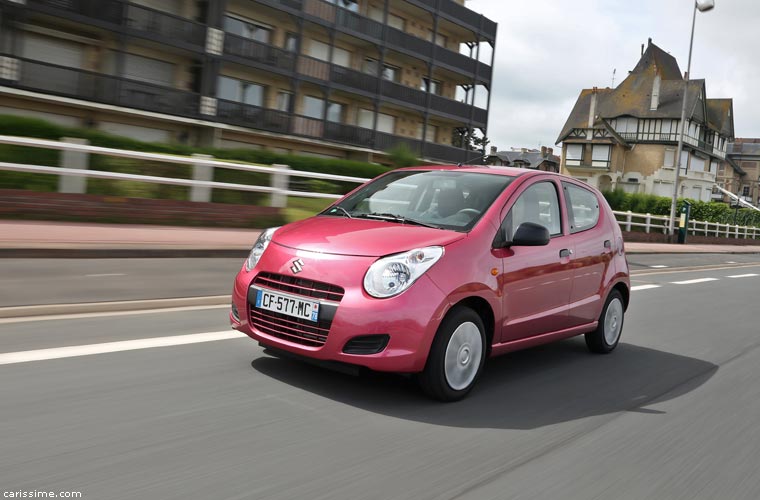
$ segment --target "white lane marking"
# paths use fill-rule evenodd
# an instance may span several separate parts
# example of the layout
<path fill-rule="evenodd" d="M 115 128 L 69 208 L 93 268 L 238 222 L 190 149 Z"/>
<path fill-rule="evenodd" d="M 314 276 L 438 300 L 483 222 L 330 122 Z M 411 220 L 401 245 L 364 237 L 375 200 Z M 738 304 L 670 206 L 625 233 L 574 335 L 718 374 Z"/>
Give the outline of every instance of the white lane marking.
<path fill-rule="evenodd" d="M 164 313 L 191 311 L 211 309 L 229 309 L 231 305 L 226 304 L 222 305 L 186 306 L 126 311 L 97 312 L 93 313 L 78 313 L 22 317 L 0 318 L 0 324 L 7 324 L 56 320 L 84 319 L 104 317 L 134 315 Z"/>
<path fill-rule="evenodd" d="M 729 264 L 735 264 L 738 262 L 732 261 L 727 261 L 724 263 Z"/>
<path fill-rule="evenodd" d="M 683 281 L 671 282 L 672 284 L 683 285 L 694 284 L 713 281 L 717 281 L 719 279 L 717 278 L 702 278 L 700 279 L 696 279 Z"/>
<path fill-rule="evenodd" d="M 11 364 L 91 355 L 124 351 L 183 345 L 247 337 L 238 331 L 221 331 L 175 336 L 171 336 L 94 344 L 80 345 L 6 353 L 0 354 L 0 365 Z"/>
<path fill-rule="evenodd" d="M 727 276 L 727 278 L 731 278 L 734 279 L 739 278 L 754 277 L 758 276 L 758 274 L 750 273 L 748 274 L 747 274 Z"/>
<path fill-rule="evenodd" d="M 661 285 L 649 284 L 645 285 L 632 286 L 630 291 L 644 290 L 657 288 L 661 287 Z"/>
<path fill-rule="evenodd" d="M 124 276 L 127 274 L 123 273 L 104 273 L 102 274 L 88 274 L 84 276 L 89 277 L 107 277 L 120 276 Z"/>
<path fill-rule="evenodd" d="M 664 265 L 651 265 L 648 267 L 656 269 L 668 268 L 670 266 Z"/>

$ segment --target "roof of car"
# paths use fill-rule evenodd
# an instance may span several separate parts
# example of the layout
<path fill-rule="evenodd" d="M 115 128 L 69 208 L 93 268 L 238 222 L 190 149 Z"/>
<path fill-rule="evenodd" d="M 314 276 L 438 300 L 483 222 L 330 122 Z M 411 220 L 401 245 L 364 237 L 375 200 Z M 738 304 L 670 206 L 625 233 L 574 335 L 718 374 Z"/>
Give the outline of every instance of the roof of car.
<path fill-rule="evenodd" d="M 463 171 L 478 173 L 502 175 L 506 176 L 515 177 L 534 173 L 534 171 L 520 168 L 495 166 L 475 165 L 437 165 L 435 166 L 422 166 L 408 167 L 400 170 L 440 170 Z"/>

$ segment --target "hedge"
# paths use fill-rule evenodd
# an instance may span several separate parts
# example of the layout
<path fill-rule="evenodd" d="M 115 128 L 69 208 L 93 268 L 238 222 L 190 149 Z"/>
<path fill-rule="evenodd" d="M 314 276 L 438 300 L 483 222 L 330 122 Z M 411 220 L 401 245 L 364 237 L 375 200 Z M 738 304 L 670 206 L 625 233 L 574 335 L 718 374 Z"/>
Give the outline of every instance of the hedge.
<path fill-rule="evenodd" d="M 739 209 L 737 213 L 735 208 L 721 202 L 708 202 L 679 197 L 677 207 L 679 214 L 685 200 L 691 202 L 691 220 L 713 222 L 724 224 L 737 224 L 743 226 L 755 226 L 760 227 L 760 212 L 749 209 Z M 614 191 L 606 191 L 602 193 L 614 211 L 630 211 L 636 213 L 670 216 L 671 198 L 647 194 L 635 193 L 626 193 L 619 189 Z"/>
<path fill-rule="evenodd" d="M 385 166 L 364 162 L 282 154 L 267 150 L 241 149 L 223 149 L 187 146 L 178 144 L 150 143 L 104 133 L 94 129 L 68 127 L 55 124 L 39 119 L 0 114 L 0 134 L 58 140 L 63 137 L 74 137 L 87 139 L 91 145 L 130 150 L 180 155 L 207 154 L 219 159 L 261 164 L 284 164 L 295 170 L 371 178 L 390 170 Z M 190 188 L 136 182 L 100 179 L 88 179 L 88 193 L 95 194 L 152 198 L 187 199 Z M 185 178 L 190 178 L 193 172 L 186 166 L 161 162 L 152 162 L 96 155 L 90 155 L 90 168 L 94 170 Z M 0 145 L 0 157 L 3 161 L 50 166 L 59 165 L 59 152 L 47 149 Z M 55 191 L 57 187 L 57 176 L 3 171 L 0 175 L 0 188 L 45 191 Z M 354 188 L 357 183 L 329 181 L 318 181 L 302 177 L 291 177 L 291 186 L 308 192 L 314 189 L 324 192 L 343 194 Z M 214 181 L 244 184 L 269 185 L 269 174 L 247 172 L 225 169 L 214 169 Z M 262 204 L 266 202 L 266 194 L 227 190 L 213 190 L 212 201 L 222 203 Z"/>

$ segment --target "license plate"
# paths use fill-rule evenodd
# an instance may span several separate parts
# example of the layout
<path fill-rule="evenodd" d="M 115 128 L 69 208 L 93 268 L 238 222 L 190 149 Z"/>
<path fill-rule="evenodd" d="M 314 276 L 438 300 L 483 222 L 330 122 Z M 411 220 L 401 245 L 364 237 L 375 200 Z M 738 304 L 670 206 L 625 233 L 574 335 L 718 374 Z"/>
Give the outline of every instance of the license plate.
<path fill-rule="evenodd" d="M 314 322 L 318 322 L 319 302 L 304 300 L 297 297 L 285 294 L 277 293 L 266 290 L 258 289 L 256 299 L 256 307 L 294 317 L 308 320 Z"/>

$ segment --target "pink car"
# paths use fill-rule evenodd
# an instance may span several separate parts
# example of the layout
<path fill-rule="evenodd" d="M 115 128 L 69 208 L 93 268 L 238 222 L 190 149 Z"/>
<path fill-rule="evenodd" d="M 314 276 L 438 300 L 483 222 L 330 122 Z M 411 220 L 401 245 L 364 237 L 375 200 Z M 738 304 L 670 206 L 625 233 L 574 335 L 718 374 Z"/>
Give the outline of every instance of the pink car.
<path fill-rule="evenodd" d="M 275 354 L 295 356 L 337 368 L 368 368 L 372 370 L 415 374 L 426 393 L 445 402 L 460 399 L 472 389 L 488 357 L 582 334 L 591 352 L 609 353 L 618 345 L 630 294 L 629 271 L 620 230 L 605 199 L 593 188 L 569 177 L 537 171 L 496 167 L 418 167 L 391 171 L 354 190 L 315 217 L 262 232 L 235 280 L 230 317 L 232 325 Z"/>

